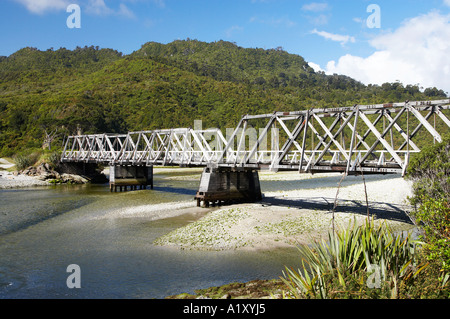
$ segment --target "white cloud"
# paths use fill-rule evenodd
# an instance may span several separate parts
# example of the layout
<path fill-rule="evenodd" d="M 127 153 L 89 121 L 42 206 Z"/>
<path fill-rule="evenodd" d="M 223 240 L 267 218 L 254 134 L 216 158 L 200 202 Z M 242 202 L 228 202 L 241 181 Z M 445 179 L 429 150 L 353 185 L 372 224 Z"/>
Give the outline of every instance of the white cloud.
<path fill-rule="evenodd" d="M 313 15 L 305 15 L 306 19 L 308 19 L 310 23 L 316 26 L 324 25 L 328 23 L 329 18 L 331 17 L 331 13 L 324 13 L 324 11 L 329 11 L 330 7 L 329 7 L 328 3 L 322 2 L 321 3 L 315 2 L 311 2 L 313 3 L 304 4 L 301 9 L 301 10 L 306 12 L 313 13 Z"/>
<path fill-rule="evenodd" d="M 319 31 L 316 29 L 315 29 L 311 31 L 311 33 L 316 34 L 326 39 L 341 43 L 341 45 L 344 45 L 349 42 L 353 43 L 356 41 L 354 37 L 347 35 L 343 35 L 330 33 L 325 31 Z"/>
<path fill-rule="evenodd" d="M 302 10 L 307 11 L 318 12 L 327 10 L 329 7 L 327 3 L 318 3 L 314 2 L 312 3 L 306 4 L 302 6 Z"/>
<path fill-rule="evenodd" d="M 444 3 L 445 5 L 450 7 L 450 0 L 444 0 Z"/>
<path fill-rule="evenodd" d="M 119 5 L 119 9 L 115 10 L 111 8 L 106 5 L 105 0 L 88 0 L 86 6 L 86 12 L 90 14 L 102 16 L 114 15 L 121 16 L 129 18 L 135 18 L 134 14 L 125 4 L 121 3 Z"/>
<path fill-rule="evenodd" d="M 161 8 L 164 8 L 165 6 L 165 0 L 152 0 L 153 3 L 157 6 Z"/>
<path fill-rule="evenodd" d="M 288 28 L 293 27 L 297 25 L 297 23 L 293 21 L 286 17 L 276 18 L 260 19 L 256 17 L 251 17 L 249 21 L 251 22 L 249 23 L 259 23 L 268 25 L 273 26 L 283 26 Z"/>
<path fill-rule="evenodd" d="M 330 15 L 320 14 L 320 15 L 312 17 L 310 16 L 307 17 L 308 21 L 312 24 L 316 26 L 324 25 L 327 24 L 329 19 Z"/>
<path fill-rule="evenodd" d="M 20 3 L 26 7 L 30 12 L 37 14 L 42 14 L 47 11 L 58 10 L 65 10 L 70 3 L 70 1 L 68 0 L 14 0 L 19 3 Z"/>
<path fill-rule="evenodd" d="M 325 72 L 325 70 L 324 70 L 320 67 L 321 66 L 317 64 L 312 62 L 308 62 L 308 65 L 312 68 L 313 68 L 315 72 Z"/>
<path fill-rule="evenodd" d="M 125 4 L 121 3 L 119 6 L 119 9 L 117 13 L 122 16 L 132 19 L 136 17 L 133 12 L 129 9 L 128 8 Z"/>
<path fill-rule="evenodd" d="M 377 50 L 371 55 L 365 58 L 348 54 L 340 57 L 338 61 L 329 61 L 326 67 L 326 72 L 342 74 L 352 77 L 366 84 L 381 84 L 387 82 L 399 81 L 405 84 L 418 84 L 424 87 L 436 87 L 445 91 L 450 91 L 450 40 L 450 15 L 442 15 L 436 11 L 407 20 L 395 31 L 375 37 L 369 44 Z"/>
<path fill-rule="evenodd" d="M 233 33 L 242 31 L 243 29 L 244 28 L 237 25 L 235 25 L 229 28 L 225 31 L 225 34 L 227 38 L 231 38 L 233 35 Z"/>
<path fill-rule="evenodd" d="M 73 0 L 14 0 L 19 3 L 25 6 L 28 11 L 35 14 L 42 14 L 49 11 L 57 11 L 66 10 L 67 6 L 72 3 L 76 3 L 82 5 L 82 12 L 87 12 L 88 14 L 101 15 L 114 15 L 123 16 L 129 18 L 135 18 L 134 14 L 124 3 L 120 3 L 117 10 L 108 7 L 104 0 L 85 0 L 81 1 Z M 164 7 L 164 0 L 152 0 L 157 6 Z"/>
<path fill-rule="evenodd" d="M 104 1 L 105 0 L 89 0 L 88 4 L 86 9 L 88 13 L 98 15 L 107 15 L 111 14 L 115 11 L 108 7 Z"/>

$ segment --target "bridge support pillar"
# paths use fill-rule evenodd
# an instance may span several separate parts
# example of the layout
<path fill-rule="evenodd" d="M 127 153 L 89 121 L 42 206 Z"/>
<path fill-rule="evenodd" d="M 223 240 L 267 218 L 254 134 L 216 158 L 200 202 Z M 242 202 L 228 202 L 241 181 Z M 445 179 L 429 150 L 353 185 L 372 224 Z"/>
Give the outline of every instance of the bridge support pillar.
<path fill-rule="evenodd" d="M 136 166 L 114 165 L 110 165 L 110 176 L 109 180 L 110 190 L 116 192 L 118 188 L 120 191 L 125 190 L 125 192 L 129 186 L 131 190 L 136 190 L 137 188 L 144 189 L 149 185 L 153 190 L 153 166 Z"/>
<path fill-rule="evenodd" d="M 199 189 L 195 197 L 197 201 L 197 206 L 201 206 L 202 201 L 204 207 L 219 205 L 223 203 L 238 202 L 255 202 L 261 200 L 262 198 L 258 172 L 256 170 L 240 168 L 218 168 L 206 167 L 203 171 L 201 178 Z"/>

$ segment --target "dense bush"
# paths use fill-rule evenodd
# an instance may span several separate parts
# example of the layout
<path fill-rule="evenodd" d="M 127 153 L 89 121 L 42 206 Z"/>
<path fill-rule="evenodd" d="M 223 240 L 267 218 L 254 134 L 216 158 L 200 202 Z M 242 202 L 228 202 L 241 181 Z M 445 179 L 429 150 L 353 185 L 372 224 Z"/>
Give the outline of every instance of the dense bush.
<path fill-rule="evenodd" d="M 328 240 L 309 246 L 300 247 L 300 254 L 303 258 L 303 267 L 297 271 L 287 268 L 283 280 L 288 288 L 285 296 L 292 298 L 442 298 L 450 298 L 450 203 L 449 199 L 450 175 L 450 136 L 446 136 L 442 142 L 424 149 L 412 159 L 408 169 L 408 178 L 413 181 L 413 196 L 409 199 L 416 209 L 410 213 L 417 225 L 423 229 L 425 235 L 420 239 L 420 250 L 416 245 L 419 241 L 413 241 L 409 235 L 405 238 L 394 234 L 385 226 L 375 227 L 372 222 L 360 227 L 354 226 L 336 233 L 330 232 Z M 377 285 L 373 285 L 373 265 L 376 265 L 379 276 Z"/>
<path fill-rule="evenodd" d="M 442 142 L 425 149 L 412 160 L 408 169 L 408 177 L 414 182 L 413 187 L 413 195 L 409 200 L 417 207 L 411 215 L 416 219 L 416 223 L 422 227 L 425 234 L 424 238 L 426 242 L 425 250 L 427 259 L 432 262 L 438 262 L 441 273 L 439 277 L 444 282 L 449 279 L 450 273 L 450 135 L 444 138 Z"/>
<path fill-rule="evenodd" d="M 16 169 L 20 171 L 32 165 L 33 164 L 30 157 L 25 155 L 15 155 L 13 159 L 16 166 Z"/>
<path fill-rule="evenodd" d="M 417 206 L 422 205 L 430 199 L 436 199 L 449 200 L 450 192 L 450 135 L 445 136 L 443 141 L 432 146 L 423 148 L 421 152 L 417 154 L 412 158 L 408 168 L 408 178 L 414 182 L 413 187 L 413 197 L 411 197 L 411 203 Z"/>
<path fill-rule="evenodd" d="M 35 151 L 29 150 L 28 151 L 24 151 L 14 156 L 13 159 L 16 166 L 16 170 L 20 171 L 25 169 L 35 164 L 38 160 L 40 156 L 41 155 L 39 151 Z"/>

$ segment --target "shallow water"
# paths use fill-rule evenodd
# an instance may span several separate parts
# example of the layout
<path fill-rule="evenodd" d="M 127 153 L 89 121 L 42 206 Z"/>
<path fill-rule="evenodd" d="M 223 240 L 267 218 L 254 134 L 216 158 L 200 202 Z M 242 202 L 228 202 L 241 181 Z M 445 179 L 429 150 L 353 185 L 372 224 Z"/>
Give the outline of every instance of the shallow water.
<path fill-rule="evenodd" d="M 271 279 L 280 277 L 285 266 L 299 267 L 299 259 L 296 248 L 249 252 L 229 251 L 212 252 L 184 250 L 153 246 L 152 242 L 158 237 L 199 218 L 209 210 L 195 208 L 194 197 L 200 181 L 193 175 L 177 181 L 175 172 L 170 174 L 155 174 L 154 190 L 144 190 L 111 194 L 107 185 L 64 185 L 8 190 L 0 190 L 0 298 L 164 298 L 165 296 L 238 281 L 243 282 L 256 279 Z M 340 175 L 309 180 L 287 181 L 261 181 L 262 191 L 283 190 L 317 187 L 336 186 L 340 179 Z M 78 264 L 81 270 L 81 288 L 68 289 L 66 282 L 70 274 L 66 270 L 69 264 Z M 362 182 L 360 177 L 347 177 L 346 185 Z M 368 180 L 391 178 L 383 176 L 367 176 Z"/>

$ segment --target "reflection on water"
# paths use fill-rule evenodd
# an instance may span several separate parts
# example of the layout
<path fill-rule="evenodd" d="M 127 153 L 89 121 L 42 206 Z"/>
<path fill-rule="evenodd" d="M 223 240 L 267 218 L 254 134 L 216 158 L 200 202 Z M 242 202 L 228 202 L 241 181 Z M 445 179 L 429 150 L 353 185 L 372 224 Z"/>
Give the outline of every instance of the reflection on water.
<path fill-rule="evenodd" d="M 155 175 L 154 190 L 143 190 L 111 194 L 107 185 L 58 186 L 8 190 L 0 190 L 0 298 L 162 298 L 168 295 L 239 281 L 278 278 L 286 265 L 296 267 L 299 261 L 296 249 L 281 249 L 265 252 L 204 252 L 156 247 L 151 244 L 156 238 L 203 216 L 208 210 L 198 211 L 193 200 L 199 181 L 194 175 L 176 180 L 173 174 Z M 313 187 L 336 186 L 341 176 L 302 181 L 261 181 L 262 191 L 297 189 L 301 187 Z M 69 289 L 66 285 L 67 274 L 66 269 L 69 264 L 78 264 L 81 269 L 81 289 Z M 346 183 L 361 182 L 360 178 L 348 178 Z"/>

